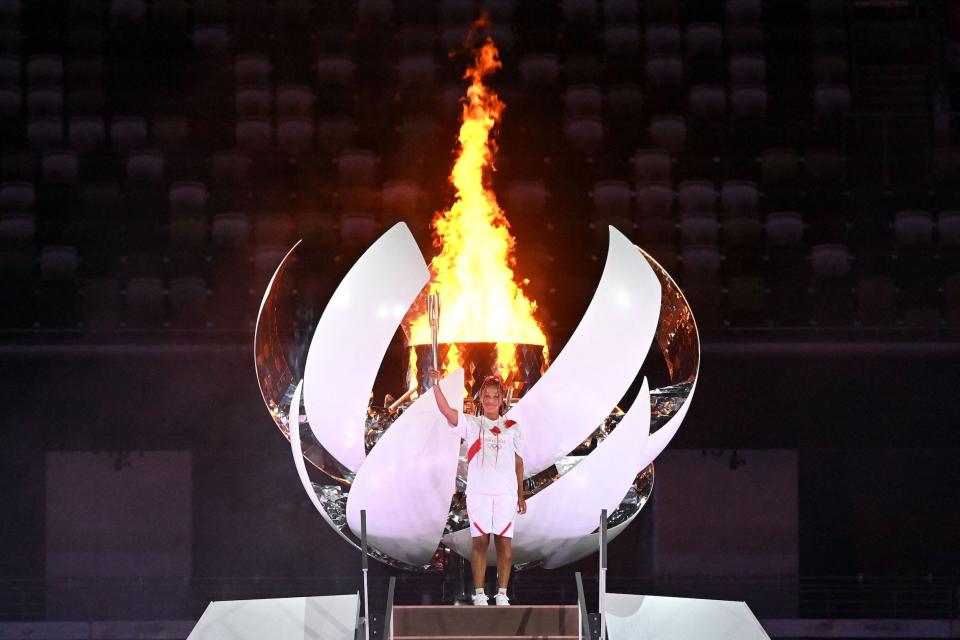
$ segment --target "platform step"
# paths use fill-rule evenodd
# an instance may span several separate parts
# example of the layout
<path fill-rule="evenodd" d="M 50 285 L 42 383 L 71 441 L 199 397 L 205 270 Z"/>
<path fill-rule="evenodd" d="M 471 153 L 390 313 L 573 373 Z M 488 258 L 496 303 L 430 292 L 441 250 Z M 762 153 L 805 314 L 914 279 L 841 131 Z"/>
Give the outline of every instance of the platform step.
<path fill-rule="evenodd" d="M 508 607 L 489 606 L 485 607 L 467 606 L 396 606 L 393 610 L 393 620 L 394 636 L 396 640 L 512 640 L 516 639 L 543 640 L 566 640 L 577 638 L 578 624 L 578 611 L 576 605 L 513 605 Z"/>

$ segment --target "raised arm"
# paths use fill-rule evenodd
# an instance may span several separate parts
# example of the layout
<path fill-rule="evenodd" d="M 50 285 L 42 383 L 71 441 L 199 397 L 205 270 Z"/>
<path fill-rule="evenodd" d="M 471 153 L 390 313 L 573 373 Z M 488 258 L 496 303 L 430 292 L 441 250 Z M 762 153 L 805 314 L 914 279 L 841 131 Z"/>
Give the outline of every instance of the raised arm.
<path fill-rule="evenodd" d="M 458 425 L 459 412 L 451 407 L 444 396 L 439 384 L 439 372 L 431 368 L 428 373 L 429 378 L 433 384 L 433 390 L 438 408 L 452 427 Z"/>

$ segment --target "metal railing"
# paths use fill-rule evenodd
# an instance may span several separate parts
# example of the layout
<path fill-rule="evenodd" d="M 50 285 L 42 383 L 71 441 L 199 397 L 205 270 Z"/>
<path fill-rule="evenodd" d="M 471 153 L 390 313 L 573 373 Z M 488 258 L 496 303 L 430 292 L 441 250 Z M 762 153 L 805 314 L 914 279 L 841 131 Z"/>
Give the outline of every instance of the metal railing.
<path fill-rule="evenodd" d="M 393 627 L 393 614 L 394 598 L 396 583 L 396 577 L 391 576 L 389 580 L 388 587 L 385 609 L 384 620 L 384 637 L 389 640 L 392 640 L 394 636 Z"/>
<path fill-rule="evenodd" d="M 368 563 L 368 551 L 366 521 L 366 510 L 360 510 L 361 524 L 360 546 L 361 556 L 361 565 L 363 584 L 361 605 L 362 615 L 358 619 L 358 625 L 356 633 L 356 640 L 370 640 L 369 591 L 368 572 L 369 568 Z"/>
<path fill-rule="evenodd" d="M 608 557 L 607 550 L 608 537 L 607 530 L 607 509 L 601 510 L 599 530 L 599 557 L 598 580 L 598 611 L 600 618 L 600 640 L 606 640 L 606 578 Z"/>
<path fill-rule="evenodd" d="M 578 598 L 578 618 L 579 622 L 578 635 L 578 640 L 582 640 L 585 636 L 588 640 L 592 639 L 591 629 L 589 619 L 589 614 L 586 601 L 581 573 L 578 571 L 575 576 Z"/>

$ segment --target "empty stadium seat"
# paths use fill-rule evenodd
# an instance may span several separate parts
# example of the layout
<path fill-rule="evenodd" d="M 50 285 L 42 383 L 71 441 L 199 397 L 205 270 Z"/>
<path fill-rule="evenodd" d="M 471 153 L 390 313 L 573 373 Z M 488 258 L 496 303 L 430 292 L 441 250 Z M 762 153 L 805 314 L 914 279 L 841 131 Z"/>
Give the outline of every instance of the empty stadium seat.
<path fill-rule="evenodd" d="M 257 246 L 290 246 L 294 240 L 295 226 L 291 217 L 284 214 L 270 214 L 257 217 L 254 224 L 254 238 Z"/>
<path fill-rule="evenodd" d="M 844 245 L 836 244 L 821 244 L 812 246 L 811 253 L 811 266 L 814 278 L 831 278 L 844 277 L 850 273 L 850 263 L 851 257 L 848 249 Z"/>
<path fill-rule="evenodd" d="M 212 158 L 211 175 L 215 183 L 223 183 L 240 182 L 246 179 L 252 163 L 251 157 L 239 150 L 226 150 L 215 153 Z"/>
<path fill-rule="evenodd" d="M 198 277 L 178 277 L 169 282 L 169 296 L 172 327 L 176 329 L 198 329 L 207 327 L 207 315 L 206 306 L 208 293 L 205 280 Z"/>
<path fill-rule="evenodd" d="M 349 250 L 365 248 L 375 240 L 378 227 L 376 218 L 373 214 L 365 213 L 343 213 L 340 218 L 340 239 Z"/>
<path fill-rule="evenodd" d="M 815 89 L 815 93 L 814 100 L 817 116 L 841 116 L 849 112 L 851 105 L 851 97 L 849 88 L 845 85 L 837 84 L 826 83 L 818 85 Z"/>
<path fill-rule="evenodd" d="M 135 329 L 157 329 L 162 328 L 165 320 L 164 293 L 163 281 L 159 278 L 149 277 L 139 277 L 129 279 L 126 284 L 125 321 L 128 327 Z"/>
<path fill-rule="evenodd" d="M 145 0 L 110 0 L 109 13 L 111 20 L 118 22 L 144 22 L 147 10 Z"/>
<path fill-rule="evenodd" d="M 519 62 L 519 70 L 524 82 L 536 87 L 546 87 L 556 84 L 559 78 L 560 70 L 559 64 L 556 54 L 529 54 L 522 57 Z"/>
<path fill-rule="evenodd" d="M 113 331 L 119 329 L 123 320 L 123 310 L 124 304 L 121 284 L 118 278 L 112 277 L 104 277 L 87 280 L 83 286 L 83 324 L 85 330 L 94 332 L 107 331 Z"/>
<path fill-rule="evenodd" d="M 29 213 L 4 213 L 0 218 L 0 248 L 7 250 L 14 248 L 29 248 L 33 245 L 36 233 L 36 221 L 33 215 Z"/>
<path fill-rule="evenodd" d="M 727 98 L 725 86 L 717 85 L 698 85 L 691 87 L 688 102 L 691 115 L 696 118 L 720 120 L 726 116 L 727 108 Z M 723 126 L 711 122 L 712 127 Z"/>
<path fill-rule="evenodd" d="M 274 100 L 273 94 L 269 88 L 248 85 L 239 87 L 235 92 L 234 105 L 235 111 L 238 117 L 270 117 Z"/>
<path fill-rule="evenodd" d="M 895 233 L 898 244 L 907 246 L 932 245 L 933 241 L 933 220 L 931 214 L 926 211 L 901 211 L 896 213 L 894 224 Z"/>
<path fill-rule="evenodd" d="M 436 77 L 438 66 L 431 55 L 408 55 L 402 57 L 398 62 L 398 72 L 401 85 L 408 87 L 411 86 L 432 86 L 436 81 Z"/>
<path fill-rule="evenodd" d="M 645 64 L 646 74 L 646 79 L 651 91 L 680 87 L 684 81 L 684 67 L 681 57 L 674 55 L 662 55 L 648 58 Z"/>
<path fill-rule="evenodd" d="M 938 222 L 937 226 L 939 243 L 943 247 L 960 247 L 960 211 L 942 211 L 938 216 Z"/>
<path fill-rule="evenodd" d="M 719 59 L 722 54 L 723 38 L 721 25 L 714 23 L 691 22 L 687 25 L 686 34 L 686 47 L 687 55 L 692 58 L 713 59 Z"/>
<path fill-rule="evenodd" d="M 767 323 L 768 313 L 766 306 L 766 291 L 762 279 L 757 276 L 736 276 L 728 279 L 725 316 L 731 326 L 761 326 Z"/>
<path fill-rule="evenodd" d="M 154 183 L 158 184 L 163 180 L 165 160 L 163 154 L 157 150 L 140 150 L 130 153 L 127 158 L 126 169 L 127 179 L 134 183 Z"/>
<path fill-rule="evenodd" d="M 597 86 L 593 85 L 576 85 L 568 87 L 565 97 L 565 108 L 567 115 L 574 116 L 599 116 L 602 114 L 603 102 L 602 94 Z"/>
<path fill-rule="evenodd" d="M 279 148 L 291 156 L 300 156 L 310 152 L 314 147 L 314 141 L 315 129 L 311 118 L 303 116 L 287 116 L 279 118 L 277 126 L 277 141 Z"/>
<path fill-rule="evenodd" d="M 171 184 L 169 190 L 169 202 L 170 212 L 173 217 L 185 216 L 194 217 L 203 215 L 209 195 L 205 185 L 199 182 L 178 181 Z"/>
<path fill-rule="evenodd" d="M 714 212 L 717 195 L 716 189 L 711 181 L 705 180 L 685 180 L 678 185 L 677 202 L 680 212 L 685 213 L 699 212 Z"/>
<path fill-rule="evenodd" d="M 650 132 L 651 142 L 674 155 L 678 154 L 685 148 L 687 135 L 687 125 L 684 117 L 673 115 L 653 116 L 650 126 Z"/>
<path fill-rule="evenodd" d="M 230 35 L 225 25 L 221 24 L 199 24 L 193 28 L 192 37 L 192 42 L 195 50 L 202 57 L 208 58 L 225 56 L 229 50 L 231 41 Z"/>
<path fill-rule="evenodd" d="M 343 151 L 337 158 L 337 165 L 341 184 L 346 186 L 355 185 L 370 185 L 373 181 L 376 169 L 377 158 L 373 151 L 357 149 Z"/>
<path fill-rule="evenodd" d="M 111 146 L 117 153 L 124 154 L 129 153 L 135 150 L 144 148 L 147 144 L 148 134 L 146 120 L 142 117 L 119 117 L 112 120 L 110 126 L 110 134 Z"/>
<path fill-rule="evenodd" d="M 248 217 L 241 213 L 222 213 L 214 216 L 211 231 L 211 237 L 215 247 L 223 249 L 240 249 L 247 245 L 250 233 L 250 223 Z"/>
<path fill-rule="evenodd" d="M 237 146 L 246 152 L 253 154 L 266 151 L 272 144 L 273 129 L 271 119 L 264 117 L 245 117 L 237 120 L 235 128 L 235 139 Z"/>
<path fill-rule="evenodd" d="M 668 182 L 652 182 L 637 185 L 636 196 L 638 212 L 641 217 L 672 217 L 674 194 L 672 187 Z"/>
<path fill-rule="evenodd" d="M 287 116 L 298 116 L 309 117 L 313 115 L 314 101 L 314 95 L 309 87 L 301 85 L 282 85 L 277 89 L 276 96 L 276 102 L 277 114 L 282 117 Z"/>
<path fill-rule="evenodd" d="M 44 181 L 49 182 L 75 182 L 79 175 L 80 161 L 78 156 L 75 152 L 67 150 L 60 150 L 46 152 L 42 154 L 41 168 L 41 174 Z"/>
<path fill-rule="evenodd" d="M 641 38 L 638 28 L 634 25 L 622 24 L 614 24 L 605 28 L 603 34 L 606 51 L 608 55 L 615 55 L 628 56 L 636 54 L 639 50 Z"/>
<path fill-rule="evenodd" d="M 872 275 L 859 276 L 856 284 L 857 318 L 865 326 L 893 326 L 897 321 L 896 289 L 893 278 L 888 276 Z"/>
<path fill-rule="evenodd" d="M 681 216 L 679 224 L 681 242 L 685 245 L 713 245 L 717 244 L 719 232 L 719 225 L 716 216 L 709 213 L 689 213 Z"/>
<path fill-rule="evenodd" d="M 26 75 L 28 84 L 32 86 L 48 86 L 61 85 L 63 81 L 64 69 L 61 55 L 48 54 L 35 54 L 28 57 L 26 68 Z"/>
<path fill-rule="evenodd" d="M 618 181 L 603 181 L 595 184 L 591 193 L 595 210 L 603 215 L 620 216 L 630 219 L 631 215 L 631 194 L 629 186 L 626 182 Z"/>
<path fill-rule="evenodd" d="M 772 245 L 798 245 L 802 242 L 804 226 L 801 214 L 797 212 L 782 212 L 773 212 L 768 215 L 766 221 L 766 233 L 768 243 Z"/>
<path fill-rule="evenodd" d="M 385 216 L 392 220 L 402 220 L 414 217 L 418 215 L 423 195 L 420 185 L 413 180 L 395 180 L 385 182 L 381 191 L 382 207 Z"/>
<path fill-rule="evenodd" d="M 44 116 L 61 116 L 63 112 L 64 102 L 63 90 L 59 87 L 43 87 L 41 88 L 32 88 L 27 92 L 26 101 L 27 111 L 28 115 L 37 117 Z"/>
<path fill-rule="evenodd" d="M 169 230 L 170 245 L 176 250 L 185 250 L 194 252 L 202 250 L 207 239 L 207 225 L 205 220 L 193 217 L 178 217 L 171 220 Z"/>
<path fill-rule="evenodd" d="M 637 182 L 670 181 L 672 170 L 672 162 L 669 153 L 660 149 L 639 149 L 633 156 L 632 161 Z"/>
<path fill-rule="evenodd" d="M 356 69 L 356 65 L 352 58 L 348 56 L 338 55 L 327 55 L 319 58 L 316 65 L 317 75 L 317 79 L 321 85 L 325 85 L 348 86 L 352 84 Z"/>
<path fill-rule="evenodd" d="M 635 121 L 642 116 L 643 102 L 641 89 L 638 85 L 625 83 L 609 85 L 607 89 L 607 114 L 612 122 L 623 121 L 635 126 Z"/>
<path fill-rule="evenodd" d="M 32 148 L 42 151 L 52 150 L 63 146 L 64 140 L 64 122 L 58 118 L 40 117 L 29 118 L 27 126 L 27 138 Z"/>
<path fill-rule="evenodd" d="M 644 36 L 645 47 L 648 55 L 680 54 L 682 45 L 682 39 L 680 25 L 675 23 L 654 22 L 646 25 Z"/>
<path fill-rule="evenodd" d="M 728 180 L 722 184 L 720 191 L 720 199 L 724 216 L 753 216 L 757 215 L 760 193 L 755 182 L 742 180 Z"/>
<path fill-rule="evenodd" d="M 506 192 L 506 202 L 508 211 L 524 217 L 528 216 L 533 219 L 539 219 L 545 214 L 550 193 L 542 181 L 512 181 Z M 596 185 L 594 191 L 594 200 L 597 204 Z M 629 208 L 629 201 L 626 206 Z"/>
<path fill-rule="evenodd" d="M 33 213 L 36 203 L 36 188 L 32 183 L 22 182 L 7 182 L 0 184 L 0 212 L 7 213 Z"/>
<path fill-rule="evenodd" d="M 598 153 L 603 148 L 604 129 L 602 120 L 595 116 L 576 116 L 567 118 L 564 124 L 564 133 L 568 142 L 573 149 L 579 152 L 590 155 Z"/>
<path fill-rule="evenodd" d="M 738 54 L 731 56 L 729 64 L 729 78 L 732 84 L 739 85 L 761 85 L 765 82 L 766 76 L 766 61 L 763 55 L 755 54 Z"/>
<path fill-rule="evenodd" d="M 249 86 L 266 87 L 270 86 L 273 68 L 268 55 L 259 53 L 251 53 L 237 56 L 233 68 L 234 80 L 238 86 L 248 85 Z"/>
<path fill-rule="evenodd" d="M 153 123 L 153 144 L 159 149 L 163 151 L 179 151 L 185 147 L 190 135 L 190 128 L 189 124 L 185 118 L 175 117 L 159 117 Z"/>

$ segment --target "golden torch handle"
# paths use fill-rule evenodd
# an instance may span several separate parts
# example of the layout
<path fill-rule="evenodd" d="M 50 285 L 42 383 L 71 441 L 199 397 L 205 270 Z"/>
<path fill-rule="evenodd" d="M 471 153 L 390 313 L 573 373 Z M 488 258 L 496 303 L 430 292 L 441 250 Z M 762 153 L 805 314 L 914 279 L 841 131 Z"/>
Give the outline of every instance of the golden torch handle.
<path fill-rule="evenodd" d="M 441 369 L 438 357 L 438 339 L 440 311 L 440 299 L 439 294 L 428 294 L 427 299 L 427 306 L 428 318 L 431 330 L 433 366 L 439 373 Z"/>

